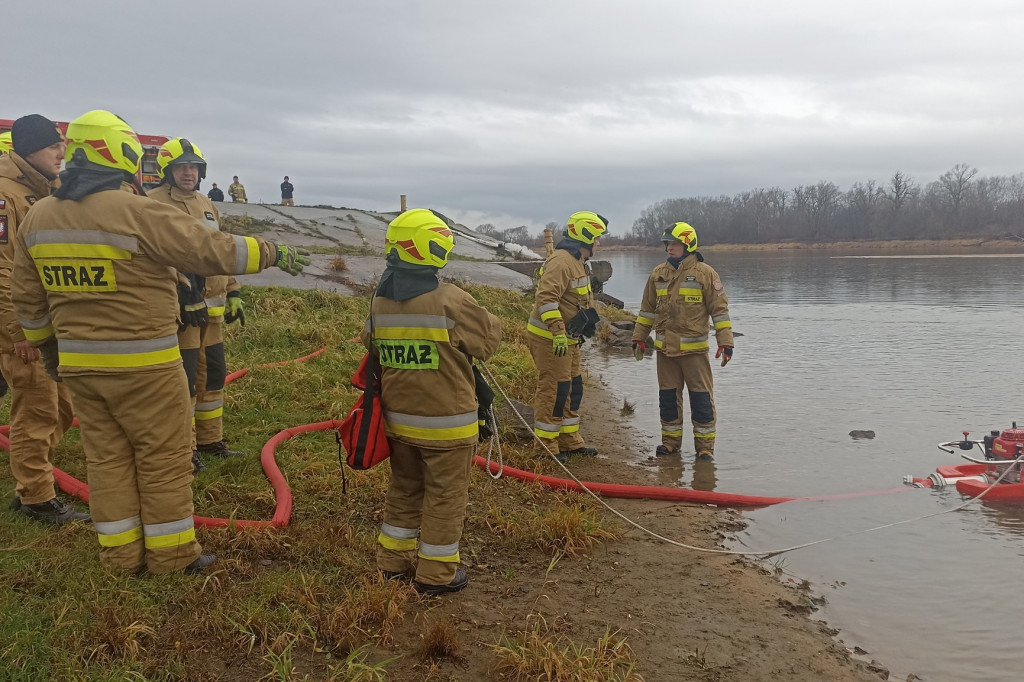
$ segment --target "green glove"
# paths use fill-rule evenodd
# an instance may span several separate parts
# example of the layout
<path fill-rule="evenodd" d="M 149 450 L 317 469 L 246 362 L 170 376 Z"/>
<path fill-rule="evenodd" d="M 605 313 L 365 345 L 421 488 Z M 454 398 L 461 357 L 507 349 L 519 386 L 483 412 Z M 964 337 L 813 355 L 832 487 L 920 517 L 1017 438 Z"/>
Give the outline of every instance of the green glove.
<path fill-rule="evenodd" d="M 553 336 L 552 341 L 553 351 L 554 355 L 560 357 L 565 356 L 568 350 L 568 337 L 564 334 L 557 334 Z"/>
<path fill-rule="evenodd" d="M 277 258 L 274 265 L 294 276 L 300 273 L 305 265 L 310 265 L 309 253 L 307 250 L 290 246 L 283 244 L 276 244 Z"/>
<path fill-rule="evenodd" d="M 245 316 L 243 306 L 239 292 L 235 291 L 228 294 L 226 302 L 226 308 L 223 320 L 227 323 L 232 323 L 238 320 L 243 328 L 245 325 Z"/>

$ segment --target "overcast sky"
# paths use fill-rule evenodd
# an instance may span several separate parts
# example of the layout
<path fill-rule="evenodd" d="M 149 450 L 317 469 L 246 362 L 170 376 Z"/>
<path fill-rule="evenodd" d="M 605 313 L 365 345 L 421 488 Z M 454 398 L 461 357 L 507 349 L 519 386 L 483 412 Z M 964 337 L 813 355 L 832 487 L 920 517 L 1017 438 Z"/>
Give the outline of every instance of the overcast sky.
<path fill-rule="evenodd" d="M 109 109 L 125 118 L 140 133 L 187 137 L 200 146 L 209 163 L 209 178 L 224 188 L 239 174 L 251 201 L 278 201 L 282 176 L 291 176 L 297 202 L 396 211 L 401 193 L 415 206 L 433 207 L 472 227 L 487 221 L 506 228 L 526 223 L 534 231 L 579 209 L 594 210 L 611 219 L 611 232 L 627 233 L 642 209 L 660 199 L 832 181 L 845 190 L 855 181 L 884 181 L 899 169 L 924 185 L 959 162 L 976 166 L 983 177 L 1024 172 L 1024 4 L 1015 0 L 911 0 L 734 2 L 547 0 L 323 1 L 36 2 L 8 0 L 1 15 L 4 80 L 0 119 L 35 113 L 67 121 L 93 108 Z"/>

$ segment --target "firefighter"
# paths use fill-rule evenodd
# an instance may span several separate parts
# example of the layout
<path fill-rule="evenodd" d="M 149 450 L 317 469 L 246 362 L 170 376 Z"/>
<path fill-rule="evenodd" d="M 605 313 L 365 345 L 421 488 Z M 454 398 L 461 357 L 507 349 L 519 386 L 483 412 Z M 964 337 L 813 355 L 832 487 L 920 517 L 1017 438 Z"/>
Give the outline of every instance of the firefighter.
<path fill-rule="evenodd" d="M 438 282 L 437 271 L 445 266 L 454 244 L 453 234 L 443 219 L 428 209 L 414 209 L 404 212 L 389 224 L 386 235 L 387 265 L 371 304 L 371 314 L 361 335 L 362 342 L 376 354 L 382 367 L 381 399 L 385 413 L 385 430 L 391 450 L 391 471 L 377 553 L 377 566 L 387 578 L 399 578 L 414 572 L 414 587 L 422 594 L 439 595 L 462 590 L 468 583 L 468 573 L 458 566 L 460 542 L 467 504 L 471 462 L 478 440 L 478 415 L 472 359 L 486 360 L 495 352 L 501 339 L 501 322 L 456 285 Z"/>
<path fill-rule="evenodd" d="M 539 375 L 537 391 L 534 401 L 534 433 L 546 443 L 557 444 L 557 458 L 564 463 L 572 456 L 597 456 L 597 450 L 586 445 L 580 433 L 579 411 L 583 395 L 583 384 L 580 367 L 580 348 L 584 335 L 569 333 L 568 326 L 573 320 L 593 312 L 593 295 L 585 262 L 592 256 L 601 236 L 607 231 L 608 221 L 592 211 L 579 211 L 569 217 L 564 237 L 556 246 L 541 268 L 533 310 L 527 326 L 529 348 Z"/>
<path fill-rule="evenodd" d="M 179 314 L 183 323 L 178 332 L 178 340 L 193 402 L 194 426 L 192 436 L 192 449 L 198 453 L 223 457 L 244 455 L 239 451 L 228 449 L 223 439 L 222 417 L 224 385 L 226 370 L 222 325 L 229 296 L 241 311 L 240 286 L 233 277 L 219 275 L 203 278 L 190 273 L 179 273 Z M 153 199 L 179 208 L 214 230 L 220 230 L 219 214 L 212 201 L 199 192 L 199 185 L 206 176 L 207 163 L 200 149 L 185 138 L 173 138 L 162 146 L 157 157 L 161 184 L 146 194 Z M 195 454 L 192 465 L 196 471 L 206 468 Z"/>
<path fill-rule="evenodd" d="M 198 572 L 216 560 L 212 554 L 203 554 L 194 534 L 189 432 L 191 419 L 187 382 L 177 342 L 176 269 L 203 275 L 255 273 L 273 264 L 294 274 L 309 262 L 290 247 L 215 231 L 178 209 L 140 196 L 137 174 L 143 149 L 130 126 L 112 113 L 96 109 L 72 121 L 67 130 L 66 170 L 61 174 L 61 187 L 50 197 L 38 201 L 16 237 L 13 291 L 16 312 L 27 339 L 39 348 L 44 367 L 67 384 L 81 425 L 81 437 L 87 460 L 91 512 L 104 564 L 133 572 L 145 567 L 152 573 Z"/>
<path fill-rule="evenodd" d="M 9 380 L 11 394 L 10 465 L 16 484 L 12 508 L 33 519 L 59 525 L 71 520 L 89 520 L 89 515 L 78 512 L 56 498 L 53 473 L 53 458 L 57 446 L 74 419 L 68 389 L 48 377 L 39 359 L 39 352 L 29 344 L 18 322 L 11 294 L 15 239 L 35 202 L 49 195 L 54 186 L 64 157 L 65 143 L 55 124 L 42 116 L 34 114 L 17 119 L 12 128 L 14 148 L 0 160 L 0 369 Z"/>
<path fill-rule="evenodd" d="M 11 131 L 0 132 L 0 156 L 7 154 L 12 150 L 13 144 Z"/>
<path fill-rule="evenodd" d="M 679 222 L 665 230 L 662 240 L 666 247 L 667 261 L 655 267 L 646 284 L 632 339 L 636 359 L 641 360 L 647 349 L 646 342 L 653 328 L 657 362 L 662 443 L 655 450 L 659 456 L 679 454 L 683 433 L 683 388 L 688 392 L 697 460 L 713 461 L 717 418 L 713 395 L 713 379 L 709 357 L 709 317 L 714 329 L 718 347 L 716 355 L 723 367 L 732 359 L 734 342 L 726 292 L 716 271 L 705 262 L 698 250 L 697 230 L 685 222 Z"/>
<path fill-rule="evenodd" d="M 240 203 L 247 203 L 245 188 L 240 182 L 238 176 L 233 176 L 233 181 L 229 188 L 228 193 L 231 197 L 233 202 Z"/>

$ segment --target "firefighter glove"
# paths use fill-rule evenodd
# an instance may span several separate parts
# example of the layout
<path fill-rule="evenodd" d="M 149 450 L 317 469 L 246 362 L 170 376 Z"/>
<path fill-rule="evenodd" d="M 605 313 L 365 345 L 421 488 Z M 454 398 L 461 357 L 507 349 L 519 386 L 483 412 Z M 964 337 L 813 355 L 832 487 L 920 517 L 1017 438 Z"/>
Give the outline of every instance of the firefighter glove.
<path fill-rule="evenodd" d="M 634 341 L 632 344 L 633 352 L 634 356 L 637 361 L 641 361 L 646 353 L 646 345 L 644 341 Z"/>
<path fill-rule="evenodd" d="M 310 264 L 309 253 L 307 250 L 294 247 L 283 244 L 276 244 L 277 258 L 274 265 L 294 276 L 299 274 L 305 266 Z"/>
<path fill-rule="evenodd" d="M 733 346 L 719 346 L 715 356 L 717 360 L 720 356 L 722 360 L 720 365 L 724 367 L 732 359 L 733 353 Z"/>
<path fill-rule="evenodd" d="M 566 355 L 568 350 L 568 337 L 564 334 L 555 334 L 552 339 L 552 346 L 554 355 L 561 357 Z"/>
<path fill-rule="evenodd" d="M 57 382 L 63 382 L 58 373 L 59 358 L 57 337 L 53 336 L 48 339 L 38 347 L 43 367 L 50 378 Z"/>
<path fill-rule="evenodd" d="M 204 297 L 205 278 L 192 274 L 181 273 L 188 283 L 179 281 L 178 287 L 179 309 L 181 319 L 183 326 L 206 327 L 209 321 L 209 316 Z"/>
<path fill-rule="evenodd" d="M 239 292 L 235 291 L 228 293 L 226 303 L 226 310 L 224 316 L 224 321 L 229 324 L 239 320 L 241 326 L 245 327 L 245 314 Z"/>

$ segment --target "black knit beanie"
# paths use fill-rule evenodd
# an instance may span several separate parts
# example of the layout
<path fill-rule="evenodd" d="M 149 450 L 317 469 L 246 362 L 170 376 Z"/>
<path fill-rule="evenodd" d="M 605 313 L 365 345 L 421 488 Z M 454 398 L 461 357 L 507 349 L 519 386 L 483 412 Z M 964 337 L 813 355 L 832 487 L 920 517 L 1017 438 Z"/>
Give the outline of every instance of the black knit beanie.
<path fill-rule="evenodd" d="M 30 114 L 22 117 L 14 121 L 11 132 L 13 148 L 18 155 L 24 158 L 51 145 L 61 142 L 62 138 L 54 123 L 41 115 L 37 114 Z"/>

